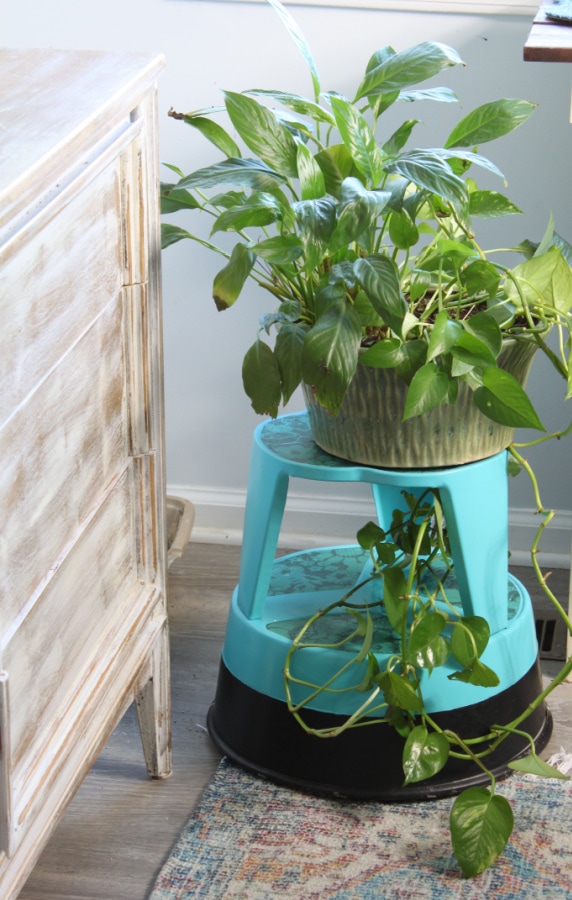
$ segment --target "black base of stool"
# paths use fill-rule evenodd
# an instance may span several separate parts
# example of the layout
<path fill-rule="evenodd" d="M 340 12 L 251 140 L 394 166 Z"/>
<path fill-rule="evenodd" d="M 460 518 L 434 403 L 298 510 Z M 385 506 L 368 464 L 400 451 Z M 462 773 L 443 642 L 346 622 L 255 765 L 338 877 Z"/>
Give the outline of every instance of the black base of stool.
<path fill-rule="evenodd" d="M 428 781 L 403 786 L 402 754 L 404 741 L 390 725 L 379 724 L 351 729 L 335 738 L 322 739 L 306 733 L 288 710 L 286 704 L 254 690 L 238 680 L 221 661 L 216 698 L 208 713 L 208 731 L 217 748 L 232 761 L 247 770 L 283 785 L 313 793 L 387 802 L 417 801 L 453 795 L 470 786 L 488 784 L 489 780 L 474 763 L 450 759 L 444 769 Z M 542 690 L 541 670 L 537 662 L 523 678 L 511 687 L 485 701 L 466 707 L 432 715 L 438 724 L 469 738 L 485 734 L 491 725 L 508 723 L 519 715 Z M 523 737 L 511 735 L 484 762 L 498 779 L 511 774 L 507 763 L 526 754 L 530 744 Z M 552 716 L 543 704 L 518 727 L 532 736 L 538 752 L 545 747 L 552 733 Z M 329 727 L 342 723 L 343 717 L 307 710 L 305 719 L 313 727 Z M 474 745 L 475 753 L 485 748 Z"/>

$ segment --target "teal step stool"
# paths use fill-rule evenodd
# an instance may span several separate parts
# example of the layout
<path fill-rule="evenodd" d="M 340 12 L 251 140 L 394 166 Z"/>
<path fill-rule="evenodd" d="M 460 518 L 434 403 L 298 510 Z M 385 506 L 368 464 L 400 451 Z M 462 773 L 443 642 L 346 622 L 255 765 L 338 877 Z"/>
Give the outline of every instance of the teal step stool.
<path fill-rule="evenodd" d="M 446 583 L 448 596 L 465 614 L 486 617 L 491 629 L 491 638 L 482 659 L 501 679 L 498 688 L 483 688 L 448 679 L 453 663 L 423 674 L 422 689 L 427 710 L 440 722 L 467 737 L 480 737 L 493 723 L 504 724 L 525 710 L 542 688 L 532 603 L 524 587 L 508 573 L 508 500 L 506 451 L 472 464 L 428 470 L 379 469 L 347 462 L 322 451 L 312 440 L 307 413 L 298 413 L 264 423 L 254 433 L 246 505 L 239 582 L 232 598 L 215 700 L 208 716 L 209 733 L 221 751 L 240 765 L 279 782 L 315 792 L 382 800 L 409 800 L 456 793 L 464 787 L 487 781 L 475 766 L 454 759 L 432 780 L 404 787 L 401 760 L 403 742 L 392 727 L 381 722 L 350 730 L 335 739 L 321 739 L 305 732 L 286 708 L 283 666 L 292 639 L 309 615 L 333 602 L 362 581 L 370 569 L 369 555 L 357 545 L 312 549 L 275 559 L 290 477 L 329 482 L 364 482 L 370 484 L 379 525 L 387 530 L 394 509 L 405 507 L 401 491 L 417 494 L 428 488 L 439 491 L 455 566 L 453 579 Z M 310 706 L 306 719 L 317 728 L 339 724 L 356 709 L 355 692 L 321 694 Z M 347 650 L 319 649 L 300 676 L 309 682 L 322 683 L 343 665 Z M 507 763 L 528 750 L 526 739 L 510 736 L 487 761 L 498 777 L 508 774 Z M 519 727 L 531 734 L 538 748 L 545 745 L 551 733 L 551 717 L 544 704 Z M 390 628 L 385 635 L 381 621 L 376 649 L 381 669 L 395 648 Z M 380 590 L 376 580 L 355 596 L 363 599 Z"/>

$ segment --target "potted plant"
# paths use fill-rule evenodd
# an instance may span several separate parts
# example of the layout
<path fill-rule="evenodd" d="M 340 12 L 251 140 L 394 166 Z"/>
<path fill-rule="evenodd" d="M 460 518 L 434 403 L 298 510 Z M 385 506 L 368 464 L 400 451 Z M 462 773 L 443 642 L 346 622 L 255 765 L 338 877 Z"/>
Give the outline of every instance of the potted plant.
<path fill-rule="evenodd" d="M 225 158 L 188 175 L 171 166 L 180 180 L 162 186 L 163 213 L 190 210 L 213 222 L 208 241 L 176 224 L 163 224 L 163 246 L 185 239 L 196 240 L 225 258 L 225 265 L 214 279 L 213 296 L 220 311 L 234 305 L 247 281 L 253 281 L 272 295 L 275 307 L 261 319 L 260 330 L 243 360 L 243 384 L 256 412 L 273 416 L 302 383 L 315 439 L 328 452 L 374 465 L 440 465 L 488 456 L 509 444 L 514 426 L 542 429 L 541 421 L 522 387 L 535 349 L 540 347 L 567 381 L 572 297 L 572 249 L 549 227 L 538 247 L 525 240 L 514 250 L 526 258 L 510 269 L 499 261 L 499 250 L 483 250 L 473 228 L 478 219 L 516 214 L 520 210 L 500 192 L 478 189 L 475 173 L 480 169 L 503 176 L 475 147 L 505 135 L 525 122 L 535 106 L 527 101 L 502 99 L 487 103 L 462 118 L 439 148 L 407 149 L 418 120 L 408 119 L 390 135 L 383 130 L 383 114 L 398 102 L 452 103 L 458 99 L 449 88 L 419 86 L 445 69 L 462 64 L 454 49 L 428 42 L 397 53 L 387 46 L 373 55 L 352 101 L 335 92 L 323 93 L 315 64 L 301 33 L 279 3 L 269 0 L 286 22 L 310 69 L 314 93 L 311 100 L 282 90 L 224 91 L 224 107 L 169 115 L 201 131 Z M 216 118 L 224 110 L 247 149 L 245 156 Z M 213 243 L 220 232 L 237 234 L 231 253 Z M 561 331 L 558 355 L 545 340 L 554 325 Z M 353 445 L 357 405 L 367 411 L 356 418 L 367 434 Z M 276 332 L 274 348 L 264 339 Z M 397 426 L 397 438 L 386 437 Z"/>
<path fill-rule="evenodd" d="M 163 225 L 163 247 L 190 238 L 226 258 L 212 285 L 215 303 L 221 311 L 235 303 L 249 279 L 271 294 L 274 302 L 243 362 L 243 384 L 256 412 L 274 417 L 302 383 L 315 441 L 328 452 L 365 464 L 386 467 L 429 467 L 454 465 L 493 455 L 511 444 L 514 427 L 545 429 L 524 388 L 533 353 L 540 348 L 565 380 L 567 397 L 572 391 L 569 361 L 572 296 L 572 248 L 549 226 L 538 246 L 526 240 L 513 249 L 523 260 L 508 268 L 496 250 L 483 250 L 474 232 L 474 221 L 520 212 L 503 193 L 478 188 L 475 172 L 503 173 L 476 149 L 522 125 L 534 110 L 530 102 L 506 99 L 491 101 L 463 117 L 439 148 L 407 149 L 418 122 L 408 118 L 392 133 L 383 132 L 384 113 L 399 102 L 456 102 L 456 95 L 445 87 L 424 87 L 424 82 L 462 61 L 452 48 L 429 41 L 398 53 L 388 46 L 374 53 L 352 100 L 336 92 L 323 93 L 315 62 L 301 32 L 278 0 L 268 0 L 283 20 L 308 65 L 313 87 L 311 99 L 280 90 L 224 91 L 224 107 L 170 115 L 203 133 L 224 158 L 189 175 L 170 165 L 178 180 L 161 186 L 163 213 L 186 211 L 211 219 L 210 239 L 169 222 Z M 455 732 L 435 723 L 423 704 L 420 671 L 440 667 L 452 654 L 459 666 L 456 679 L 493 684 L 496 677 L 480 660 L 489 637 L 485 620 L 469 621 L 450 608 L 445 582 L 452 565 L 438 494 L 411 497 L 386 531 L 370 523 L 357 538 L 371 556 L 370 581 L 384 586 L 373 606 L 387 616 L 401 646 L 388 668 L 380 669 L 375 650 L 371 603 L 355 605 L 347 594 L 329 612 L 343 611 L 357 624 L 351 639 L 360 643 L 355 660 L 365 671 L 357 682 L 357 710 L 364 704 L 364 692 L 380 698 L 383 715 L 403 737 L 405 775 L 410 781 L 436 773 L 452 752 L 463 754 L 491 776 L 491 787 L 459 795 L 452 821 L 454 848 L 466 874 L 477 874 L 499 855 L 512 829 L 512 815 L 494 789 L 494 778 L 482 757 Z M 310 731 L 303 714 L 308 699 L 295 694 L 304 678 L 292 674 L 294 661 L 308 650 L 308 631 L 328 610 L 312 615 L 292 641 L 285 672 L 285 692 L 291 713 Z M 492 725 L 482 739 L 494 745 L 519 732 L 520 716 L 501 726 Z M 534 474 L 516 446 L 510 449 L 514 461 L 529 471 L 543 516 L 540 535 L 553 514 L 543 511 Z M 474 822 L 487 836 L 484 852 L 470 850 Z M 245 156 L 229 132 L 215 118 L 223 112 L 248 150 Z M 214 243 L 220 231 L 237 234 L 231 253 Z M 537 538 L 532 555 L 537 574 L 570 628 L 569 618 L 547 587 L 536 561 Z M 532 771 L 546 771 L 533 748 L 527 762 L 517 764 Z M 362 712 L 350 717 L 342 730 L 362 724 Z M 556 329 L 556 351 L 546 336 Z M 365 701 L 364 715 L 371 718 L 374 707 Z M 569 661 L 554 685 L 572 670 Z M 327 684 L 312 686 L 317 693 L 330 689 Z"/>

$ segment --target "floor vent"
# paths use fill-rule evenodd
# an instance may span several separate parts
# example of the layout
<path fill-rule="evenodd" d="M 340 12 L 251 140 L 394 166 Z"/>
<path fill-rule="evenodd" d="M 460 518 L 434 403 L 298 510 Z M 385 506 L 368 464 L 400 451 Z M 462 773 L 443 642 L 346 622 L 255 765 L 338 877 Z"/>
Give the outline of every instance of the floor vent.
<path fill-rule="evenodd" d="M 566 660 L 566 644 L 567 632 L 565 624 L 562 619 L 549 601 L 534 599 L 533 606 L 537 636 L 539 647 L 540 659 Z"/>

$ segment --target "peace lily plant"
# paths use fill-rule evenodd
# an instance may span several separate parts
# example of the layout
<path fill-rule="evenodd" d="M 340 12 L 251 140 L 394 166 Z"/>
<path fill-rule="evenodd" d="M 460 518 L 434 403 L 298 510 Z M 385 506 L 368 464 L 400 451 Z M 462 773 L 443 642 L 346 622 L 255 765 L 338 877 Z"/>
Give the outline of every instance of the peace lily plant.
<path fill-rule="evenodd" d="M 233 306 L 249 279 L 267 291 L 274 301 L 243 361 L 243 384 L 256 412 L 275 416 L 301 382 L 309 386 L 320 404 L 336 415 L 358 366 L 393 368 L 408 386 L 404 419 L 418 416 L 443 403 L 454 405 L 461 381 L 468 386 L 477 409 L 502 426 L 544 428 L 522 385 L 498 364 L 506 340 L 534 341 L 565 379 L 567 397 L 572 393 L 572 375 L 569 363 L 572 295 L 572 248 L 549 226 L 539 246 L 525 240 L 513 249 L 522 259 L 511 269 L 502 262 L 507 248 L 483 249 L 475 234 L 474 222 L 521 212 L 502 192 L 479 188 L 475 172 L 484 171 L 505 179 L 495 164 L 478 152 L 479 146 L 506 135 L 527 121 L 535 105 L 522 100 L 502 99 L 486 103 L 462 118 L 439 148 L 407 149 L 419 120 L 410 117 L 389 134 L 383 116 L 399 103 L 457 103 L 457 96 L 447 87 L 419 87 L 446 69 L 463 64 L 455 49 L 429 41 L 400 52 L 386 46 L 373 54 L 352 100 L 335 91 L 323 92 L 314 59 L 298 27 L 278 0 L 268 0 L 285 24 L 309 68 L 313 89 L 312 98 L 277 90 L 223 91 L 224 106 L 170 115 L 202 133 L 224 158 L 188 175 L 170 164 L 178 180 L 162 185 L 162 212 L 191 211 L 212 223 L 209 239 L 170 222 L 163 224 L 163 247 L 188 238 L 226 258 L 212 289 L 218 310 Z M 491 777 L 491 788 L 471 788 L 456 797 L 451 818 L 452 843 L 465 875 L 480 873 L 501 853 L 512 830 L 512 813 L 506 800 L 495 793 L 495 780 L 482 755 L 460 736 L 437 727 L 425 710 L 419 686 L 419 670 L 442 664 L 452 653 L 460 667 L 456 677 L 478 684 L 499 682 L 480 660 L 488 639 L 488 623 L 475 616 L 470 621 L 448 606 L 443 574 L 435 576 L 432 590 L 418 587 L 437 559 L 446 572 L 452 567 L 438 494 L 409 500 L 409 516 L 398 515 L 387 534 L 371 523 L 358 534 L 359 543 L 372 554 L 372 578 L 383 579 L 385 611 L 402 647 L 386 671 L 380 671 L 374 653 L 371 610 L 354 607 L 348 595 L 335 604 L 355 618 L 355 633 L 363 639 L 357 662 L 368 661 L 368 675 L 355 689 L 375 697 L 364 709 L 392 722 L 404 737 L 404 771 L 407 782 L 432 776 L 452 753 L 470 758 Z M 535 555 L 540 535 L 553 514 L 543 510 L 533 472 L 516 447 L 510 448 L 514 459 L 529 471 L 543 519 L 532 557 L 539 579 L 568 625 L 572 625 L 540 573 Z M 285 673 L 286 693 L 293 713 L 305 728 L 302 703 L 292 701 L 290 660 L 302 649 L 312 619 L 293 642 Z M 508 732 L 519 733 L 520 718 L 504 726 L 493 725 L 484 739 L 495 746 Z M 513 767 L 547 774 L 548 767 L 532 753 Z M 214 242 L 220 232 L 237 236 L 231 252 Z M 245 152 L 216 118 L 225 112 Z M 569 660 L 553 687 L 571 672 Z M 361 724 L 361 715 L 343 727 Z"/>

